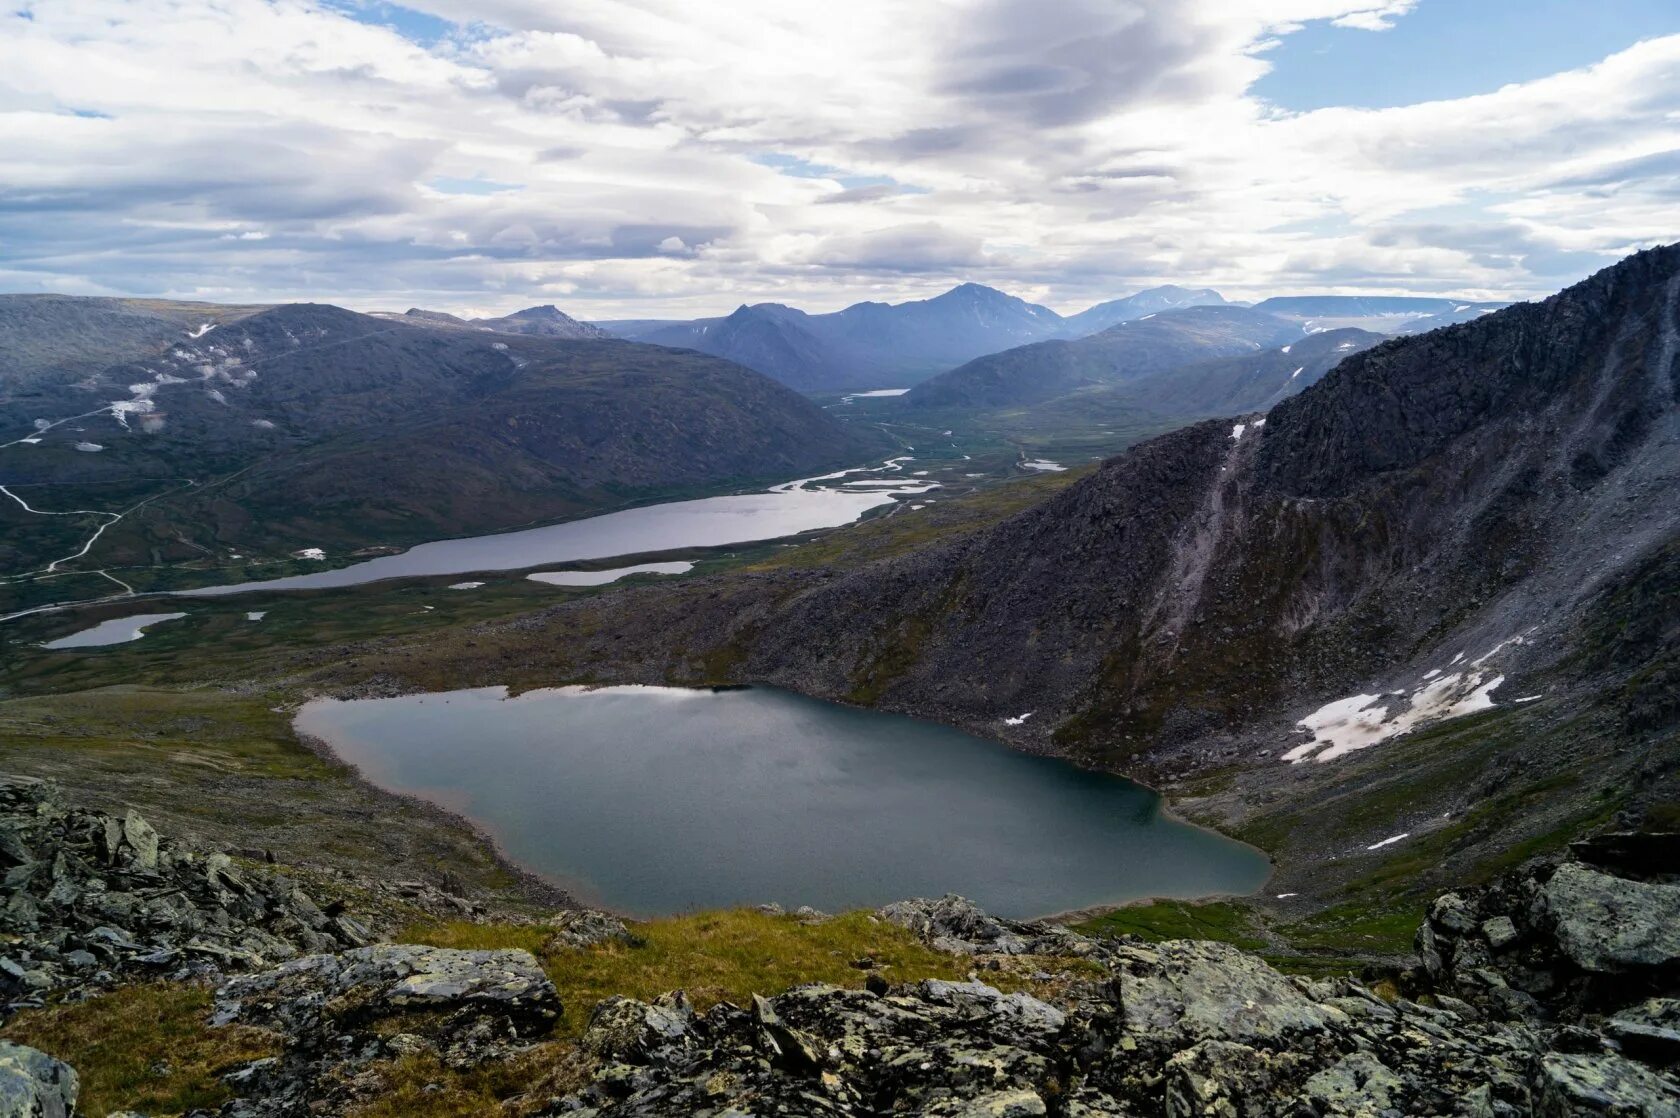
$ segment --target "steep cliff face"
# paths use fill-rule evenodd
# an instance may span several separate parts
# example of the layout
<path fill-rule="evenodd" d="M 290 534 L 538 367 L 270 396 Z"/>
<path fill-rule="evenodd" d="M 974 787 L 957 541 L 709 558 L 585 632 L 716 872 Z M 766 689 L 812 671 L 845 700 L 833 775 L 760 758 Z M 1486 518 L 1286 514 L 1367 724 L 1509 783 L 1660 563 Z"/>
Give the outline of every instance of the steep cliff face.
<path fill-rule="evenodd" d="M 1167 742 L 1238 728 L 1264 713 L 1300 715 L 1355 691 L 1405 692 L 1370 721 L 1392 722 L 1487 704 L 1495 675 L 1515 680 L 1576 651 L 1578 619 L 1599 609 L 1610 582 L 1644 562 L 1680 530 L 1673 486 L 1680 464 L 1676 314 L 1680 296 L 1680 247 L 1646 251 L 1552 298 L 1418 338 L 1390 342 L 1347 359 L 1320 385 L 1261 416 L 1196 425 L 1133 450 L 1055 499 L 967 541 L 866 568 L 801 594 L 757 640 L 748 674 L 976 724 L 1036 712 L 1006 733 L 1026 746 L 1114 758 L 1144 738 Z"/>

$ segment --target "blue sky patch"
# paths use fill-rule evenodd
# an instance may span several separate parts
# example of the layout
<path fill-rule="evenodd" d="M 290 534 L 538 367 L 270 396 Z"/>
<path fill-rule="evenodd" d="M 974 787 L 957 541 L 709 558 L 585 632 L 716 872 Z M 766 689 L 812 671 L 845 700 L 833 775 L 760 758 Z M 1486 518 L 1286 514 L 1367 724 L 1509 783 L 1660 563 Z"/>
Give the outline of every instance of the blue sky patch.
<path fill-rule="evenodd" d="M 1313 21 L 1263 55 L 1274 67 L 1250 91 L 1281 108 L 1298 112 L 1334 106 L 1385 108 L 1473 95 L 1592 64 L 1641 40 L 1680 31 L 1680 5 L 1673 0 L 1601 0 L 1586 6 L 1575 0 L 1423 0 L 1408 14 L 1397 18 L 1390 30 L 1376 32 L 1335 26 L 1327 21 Z"/>

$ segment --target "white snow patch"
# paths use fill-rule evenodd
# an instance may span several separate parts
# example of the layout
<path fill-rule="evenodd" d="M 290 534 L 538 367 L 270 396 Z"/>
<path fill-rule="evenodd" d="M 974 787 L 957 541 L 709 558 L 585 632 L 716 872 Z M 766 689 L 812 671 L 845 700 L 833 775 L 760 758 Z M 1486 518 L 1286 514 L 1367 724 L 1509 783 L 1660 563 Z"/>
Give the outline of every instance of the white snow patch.
<path fill-rule="evenodd" d="M 454 590 L 468 590 L 480 588 L 487 584 L 482 581 L 467 581 L 459 583 L 451 584 L 447 588 Z"/>
<path fill-rule="evenodd" d="M 250 422 L 253 427 L 264 430 L 271 430 L 275 429 L 275 423 L 266 419 L 257 419 Z"/>
<path fill-rule="evenodd" d="M 1427 724 L 1494 708 L 1491 693 L 1504 682 L 1504 676 L 1482 666 L 1505 648 L 1527 644 L 1532 629 L 1500 642 L 1461 670 L 1443 674 L 1441 669 L 1433 669 L 1423 675 L 1424 684 L 1408 694 L 1400 691 L 1391 695 L 1357 695 L 1327 704 L 1297 723 L 1300 729 L 1311 734 L 1313 739 L 1283 752 L 1282 758 L 1293 763 L 1305 760 L 1328 761 L 1377 744 Z M 1448 667 L 1459 664 L 1468 654 L 1460 652 Z M 1532 701 L 1540 695 L 1517 700 Z"/>
<path fill-rule="evenodd" d="M 1280 352 L 1284 354 L 1289 354 L 1292 348 L 1292 345 L 1286 345 L 1281 348 Z"/>
<path fill-rule="evenodd" d="M 1286 893 L 1281 893 L 1276 895 L 1276 899 L 1289 899 L 1297 896 L 1300 894 L 1293 892 Z"/>
<path fill-rule="evenodd" d="M 1247 428 L 1247 423 L 1236 423 L 1233 427 L 1230 437 L 1234 440 L 1240 440 Z"/>
<path fill-rule="evenodd" d="M 1304 365 L 1303 367 L 1299 367 L 1291 373 L 1290 379 L 1292 380 L 1297 378 L 1304 370 Z"/>
<path fill-rule="evenodd" d="M 74 444 L 74 449 L 82 452 L 93 453 L 102 452 L 105 448 L 103 445 L 86 441 L 80 441 Z"/>
<path fill-rule="evenodd" d="M 250 611 L 245 614 L 246 620 L 254 622 L 261 621 L 266 615 L 268 611 Z"/>
<path fill-rule="evenodd" d="M 1021 464 L 1023 468 L 1044 472 L 1064 472 L 1066 467 L 1053 461 L 1042 459 L 1024 460 Z"/>
<path fill-rule="evenodd" d="M 1258 429 L 1264 427 L 1266 423 L 1266 419 L 1264 416 L 1253 421 L 1253 428 Z"/>
<path fill-rule="evenodd" d="M 1520 703 L 1526 703 L 1536 701 L 1544 697 L 1541 693 L 1517 698 L 1513 702 Z"/>
<path fill-rule="evenodd" d="M 27 445 L 39 445 L 43 440 L 37 436 L 32 436 L 17 440 L 20 444 Z"/>
<path fill-rule="evenodd" d="M 307 547 L 299 550 L 293 553 L 295 558 L 320 561 L 326 558 L 324 550 L 318 547 Z"/>
<path fill-rule="evenodd" d="M 1007 717 L 1002 720 L 1005 725 L 1016 726 L 1023 724 L 1032 717 L 1034 712 L 1028 712 L 1016 717 Z"/>
<path fill-rule="evenodd" d="M 207 322 L 202 324 L 194 330 L 186 332 L 188 337 L 194 339 L 200 338 L 215 328 L 215 324 Z"/>
<path fill-rule="evenodd" d="M 1365 848 L 1369 851 L 1373 851 L 1401 841 L 1409 837 L 1411 833 L 1407 832 L 1384 839 Z"/>

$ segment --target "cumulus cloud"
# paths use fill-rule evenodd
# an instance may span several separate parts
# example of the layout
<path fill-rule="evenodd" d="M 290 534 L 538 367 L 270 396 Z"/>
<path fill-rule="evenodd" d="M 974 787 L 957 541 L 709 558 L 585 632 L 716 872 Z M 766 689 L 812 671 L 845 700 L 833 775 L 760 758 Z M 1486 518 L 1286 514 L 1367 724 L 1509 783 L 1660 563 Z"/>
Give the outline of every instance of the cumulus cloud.
<path fill-rule="evenodd" d="M 960 0 L 939 4 L 786 0 L 411 0 L 408 10 L 344 0 L 28 0 L 0 18 L 0 286 L 227 299 L 331 298 L 359 307 L 426 305 L 479 313 L 562 299 L 571 312 L 599 317 L 708 313 L 766 299 L 826 309 L 864 298 L 922 297 L 961 279 L 987 282 L 1070 310 L 1160 280 L 1220 286 L 1236 296 L 1317 289 L 1447 291 L 1476 298 L 1548 291 L 1639 245 L 1672 238 L 1680 163 L 1671 123 L 1680 113 L 1680 35 L 1643 42 L 1590 66 L 1461 99 L 1378 110 L 1283 111 L 1252 93 L 1277 40 L 1316 20 L 1379 35 L 1416 5 L 1411 0 Z"/>

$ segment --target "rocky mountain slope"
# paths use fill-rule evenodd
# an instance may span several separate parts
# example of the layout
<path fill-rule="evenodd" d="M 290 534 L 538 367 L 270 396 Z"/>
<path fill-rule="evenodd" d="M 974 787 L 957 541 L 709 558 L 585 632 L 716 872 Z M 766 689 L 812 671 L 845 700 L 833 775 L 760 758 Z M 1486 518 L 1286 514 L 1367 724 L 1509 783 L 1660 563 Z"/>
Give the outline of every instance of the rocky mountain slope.
<path fill-rule="evenodd" d="M 1165 413 L 1189 416 L 1237 415 L 1266 411 L 1282 400 L 1310 388 L 1345 359 L 1383 341 L 1385 336 L 1358 329 L 1341 329 L 1312 334 L 1296 342 L 1255 354 L 1193 363 L 1147 377 L 1116 392 L 1134 406 Z"/>
<path fill-rule="evenodd" d="M 1431 679 L 1513 677 L 1564 657 L 1578 638 L 1572 620 L 1598 609 L 1617 580 L 1651 578 L 1680 527 L 1667 483 L 1680 468 L 1676 311 L 1680 247 L 1645 252 L 1551 299 L 1410 340 L 1387 342 L 1346 359 L 1318 386 L 1246 421 L 1201 423 L 1136 448 L 1054 499 L 973 540 L 853 574 L 803 596 L 758 653 L 764 663 L 795 664 L 840 694 L 867 681 L 879 696 L 985 716 L 1035 709 L 1034 738 L 1103 754 L 1147 734 L 1174 738 L 1243 723 L 1259 711 L 1364 691 L 1402 690 L 1418 704 Z"/>
<path fill-rule="evenodd" d="M 794 951 L 803 940 L 869 945 L 832 979 L 779 988 L 737 970 L 738 944 L 693 945 L 686 969 L 670 969 L 656 925 L 629 926 L 606 913 L 567 910 L 548 919 L 421 924 L 420 938 L 465 939 L 477 948 L 388 941 L 336 900 L 322 908 L 293 882 L 290 866 L 250 866 L 161 837 L 131 811 L 124 818 L 65 807 L 43 783 L 0 782 L 0 928 L 0 1114 L 18 1118 L 109 1112 L 146 1104 L 225 1115 L 588 1114 L 666 1118 L 721 1114 L 995 1116 L 1374 1116 L 1668 1115 L 1680 1107 L 1679 888 L 1670 835 L 1610 834 L 1566 860 L 1541 860 L 1484 888 L 1439 896 L 1417 934 L 1414 961 L 1361 976 L 1291 977 L 1230 943 L 1089 936 L 1055 924 L 1000 921 L 957 896 L 896 902 L 866 915 L 768 911 L 732 917 Z M 642 969 L 696 989 L 621 988 Z M 744 984 L 725 999 L 709 983 L 725 972 Z"/>
<path fill-rule="evenodd" d="M 229 548 L 359 547 L 504 528 L 622 503 L 634 496 L 786 476 L 861 460 L 876 450 L 868 435 L 849 431 L 800 396 L 741 366 L 709 357 L 610 340 L 580 340 L 395 323 L 324 305 L 295 304 L 182 330 L 95 373 L 36 378 L 0 404 L 0 428 L 28 438 L 0 449 L 0 479 L 23 497 L 54 495 L 37 507 L 91 507 L 75 499 L 158 498 L 102 535 L 100 558 L 108 562 L 152 561 Z M 0 544 L 0 562 L 12 570 L 65 553 L 56 538 L 29 533 L 32 520 Z"/>
<path fill-rule="evenodd" d="M 1238 307 L 1200 306 L 1154 313 L 1074 341 L 1057 340 L 1038 342 L 982 357 L 919 384 L 906 396 L 909 403 L 921 407 L 990 408 L 1038 403 L 1085 388 L 1126 384 L 1194 361 L 1252 353 L 1301 339 L 1302 328 L 1279 318 Z"/>
<path fill-rule="evenodd" d="M 192 332 L 263 308 L 137 299 L 97 298 L 56 295 L 0 294 L 0 352 L 5 356 L 0 368 L 0 402 L 39 382 L 50 383 L 94 375 L 137 354 L 156 351 Z"/>
<path fill-rule="evenodd" d="M 1028 413 L 1036 423 L 1092 421 L 1103 416 L 1121 417 L 1142 412 L 1191 419 L 1266 411 L 1282 400 L 1314 385 L 1341 361 L 1384 340 L 1384 336 L 1357 329 L 1339 329 L 1313 334 L 1284 346 L 1236 356 L 1174 366 L 1117 386 L 1092 386 L 1034 406 Z"/>

